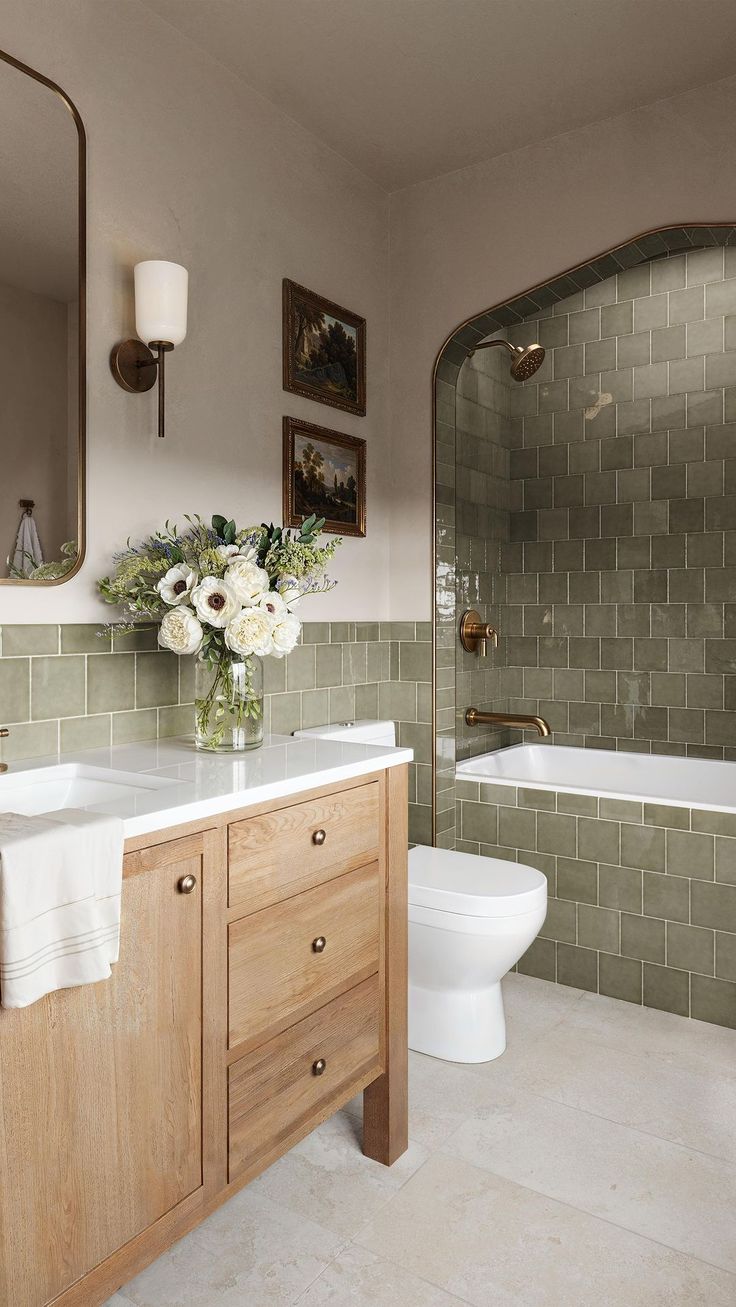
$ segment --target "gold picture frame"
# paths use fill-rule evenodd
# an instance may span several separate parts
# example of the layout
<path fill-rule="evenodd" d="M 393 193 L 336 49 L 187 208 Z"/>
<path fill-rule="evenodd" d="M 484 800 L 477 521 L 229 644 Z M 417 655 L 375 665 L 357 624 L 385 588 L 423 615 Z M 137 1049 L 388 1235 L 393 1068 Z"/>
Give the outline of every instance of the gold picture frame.
<path fill-rule="evenodd" d="M 331 430 L 297 418 L 283 417 L 283 522 L 286 527 L 300 526 L 304 519 L 313 513 L 325 519 L 324 532 L 363 537 L 366 533 L 366 444 L 364 440 Z"/>

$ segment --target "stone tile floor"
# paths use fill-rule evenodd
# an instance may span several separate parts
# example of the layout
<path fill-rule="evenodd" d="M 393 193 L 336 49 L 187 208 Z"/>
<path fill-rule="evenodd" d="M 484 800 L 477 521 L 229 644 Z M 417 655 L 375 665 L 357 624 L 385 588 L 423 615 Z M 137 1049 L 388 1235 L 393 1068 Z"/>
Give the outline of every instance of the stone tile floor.
<path fill-rule="evenodd" d="M 498 1061 L 471 1068 L 411 1054 L 411 1147 L 390 1171 L 364 1158 L 360 1151 L 360 1101 L 354 1101 L 111 1298 L 106 1307 L 393 1307 L 591 1307 L 736 1307 L 736 1032 L 512 974 L 504 982 L 509 1034 L 508 1052 Z"/>

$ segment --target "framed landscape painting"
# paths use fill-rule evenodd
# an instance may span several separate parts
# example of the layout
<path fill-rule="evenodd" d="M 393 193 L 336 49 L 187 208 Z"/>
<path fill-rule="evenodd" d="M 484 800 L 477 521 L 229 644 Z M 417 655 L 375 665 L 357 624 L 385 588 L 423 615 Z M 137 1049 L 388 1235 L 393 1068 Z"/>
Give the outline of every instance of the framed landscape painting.
<path fill-rule="evenodd" d="M 324 530 L 342 535 L 366 536 L 366 441 L 286 416 L 283 420 L 283 458 L 284 462 L 283 507 L 284 526 L 297 526 L 313 513 L 325 519 Z"/>
<path fill-rule="evenodd" d="M 359 415 L 366 415 L 366 320 L 290 280 L 283 280 L 283 385 L 286 390 Z"/>

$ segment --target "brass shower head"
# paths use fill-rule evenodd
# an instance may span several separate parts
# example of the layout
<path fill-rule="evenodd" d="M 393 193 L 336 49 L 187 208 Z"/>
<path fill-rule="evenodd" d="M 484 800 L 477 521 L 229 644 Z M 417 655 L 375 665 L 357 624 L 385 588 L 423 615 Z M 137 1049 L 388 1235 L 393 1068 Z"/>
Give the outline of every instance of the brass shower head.
<path fill-rule="evenodd" d="M 540 344 L 534 343 L 524 347 L 513 345 L 504 339 L 495 338 L 491 340 L 483 341 L 468 351 L 470 357 L 476 350 L 498 346 L 503 346 L 513 355 L 510 370 L 511 375 L 515 381 L 522 382 L 534 375 L 541 365 L 545 356 L 545 350 Z"/>

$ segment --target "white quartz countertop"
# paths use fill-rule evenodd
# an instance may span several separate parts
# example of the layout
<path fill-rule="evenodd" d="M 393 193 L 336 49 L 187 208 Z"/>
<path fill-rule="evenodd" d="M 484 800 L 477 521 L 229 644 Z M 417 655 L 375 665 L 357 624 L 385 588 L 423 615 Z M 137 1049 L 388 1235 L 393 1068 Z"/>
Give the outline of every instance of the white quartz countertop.
<path fill-rule="evenodd" d="M 108 812 L 123 817 L 125 838 L 131 838 L 320 787 L 373 773 L 412 761 L 412 750 L 344 742 L 316 737 L 300 738 L 272 735 L 257 750 L 234 754 L 213 754 L 195 749 L 193 738 L 162 739 L 11 763 L 8 776 L 27 776 L 38 769 L 69 763 L 115 773 L 139 774 L 144 785 L 147 777 L 156 780 L 158 788 L 137 790 L 131 783 L 123 796 L 87 806 L 90 811 Z"/>

